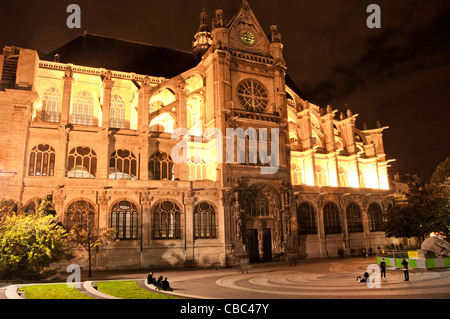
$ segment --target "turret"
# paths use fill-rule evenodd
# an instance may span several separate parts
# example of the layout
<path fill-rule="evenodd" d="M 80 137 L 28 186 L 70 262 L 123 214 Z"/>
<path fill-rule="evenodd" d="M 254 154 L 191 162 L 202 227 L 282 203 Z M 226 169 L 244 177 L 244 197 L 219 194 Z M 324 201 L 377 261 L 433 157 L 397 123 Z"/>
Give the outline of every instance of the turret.
<path fill-rule="evenodd" d="M 204 8 L 200 15 L 200 24 L 198 29 L 194 37 L 193 46 L 193 53 L 195 58 L 199 61 L 202 57 L 208 50 L 212 44 L 211 31 L 207 24 L 208 16 Z"/>

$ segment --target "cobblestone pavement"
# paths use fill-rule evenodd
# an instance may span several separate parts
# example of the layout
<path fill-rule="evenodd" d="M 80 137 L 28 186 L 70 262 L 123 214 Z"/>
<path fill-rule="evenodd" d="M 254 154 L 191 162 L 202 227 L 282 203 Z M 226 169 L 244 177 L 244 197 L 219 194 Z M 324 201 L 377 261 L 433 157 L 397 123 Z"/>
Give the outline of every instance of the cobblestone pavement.
<path fill-rule="evenodd" d="M 369 266 L 377 263 L 374 258 L 354 258 L 342 259 L 332 258 L 330 259 L 301 260 L 295 265 L 291 265 L 285 262 L 275 262 L 252 265 L 248 272 L 243 273 L 237 268 L 232 268 L 212 270 L 174 270 L 154 271 L 154 276 L 161 276 L 167 277 L 173 289 L 173 294 L 190 298 L 209 299 L 340 299 L 433 299 L 450 299 L 450 269 L 428 270 L 410 269 L 410 281 L 404 281 L 403 270 L 388 267 L 387 280 L 375 281 L 372 289 L 364 283 L 357 283 L 356 276 L 362 276 Z M 122 280 L 138 280 L 141 287 L 149 270 L 129 272 L 121 271 L 114 271 L 94 272 L 93 277 L 87 278 L 83 273 L 81 281 Z M 0 283 L 0 299 L 6 299 L 5 292 L 7 286 L 14 283 Z M 59 278 L 59 282 L 64 282 L 65 278 Z"/>

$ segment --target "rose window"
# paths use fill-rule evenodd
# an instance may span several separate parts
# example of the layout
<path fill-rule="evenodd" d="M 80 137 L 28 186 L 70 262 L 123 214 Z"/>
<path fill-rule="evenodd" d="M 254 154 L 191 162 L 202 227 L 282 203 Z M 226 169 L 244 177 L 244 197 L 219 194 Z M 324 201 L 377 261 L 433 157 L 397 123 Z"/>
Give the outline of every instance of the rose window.
<path fill-rule="evenodd" d="M 246 80 L 241 83 L 238 87 L 238 91 L 237 92 L 239 100 L 241 104 L 245 109 L 249 111 L 262 112 L 267 108 L 269 99 L 265 88 L 261 84 L 256 81 L 252 80 Z"/>

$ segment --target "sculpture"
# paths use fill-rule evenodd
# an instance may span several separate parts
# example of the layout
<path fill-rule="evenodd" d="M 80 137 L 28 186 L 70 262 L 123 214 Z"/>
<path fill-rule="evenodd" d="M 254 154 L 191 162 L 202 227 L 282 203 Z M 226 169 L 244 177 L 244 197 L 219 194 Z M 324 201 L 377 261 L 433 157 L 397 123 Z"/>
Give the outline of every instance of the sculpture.
<path fill-rule="evenodd" d="M 450 257 L 450 245 L 448 242 L 441 238 L 437 236 L 434 236 L 427 239 L 423 242 L 421 246 L 421 250 L 433 252 L 439 257 Z"/>

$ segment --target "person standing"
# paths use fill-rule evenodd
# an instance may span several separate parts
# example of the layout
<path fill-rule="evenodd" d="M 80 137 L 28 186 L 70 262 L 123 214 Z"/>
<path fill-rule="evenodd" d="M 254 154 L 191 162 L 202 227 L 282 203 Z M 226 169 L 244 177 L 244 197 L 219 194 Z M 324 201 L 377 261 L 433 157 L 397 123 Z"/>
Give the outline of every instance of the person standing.
<path fill-rule="evenodd" d="M 381 262 L 380 262 L 381 278 L 382 280 L 383 276 L 386 281 L 386 265 L 385 258 L 382 258 Z"/>
<path fill-rule="evenodd" d="M 408 281 L 409 281 L 409 272 L 408 267 L 409 263 L 408 262 L 404 257 L 403 260 L 401 264 L 403 265 L 404 277 L 406 278 L 403 280 Z"/>

